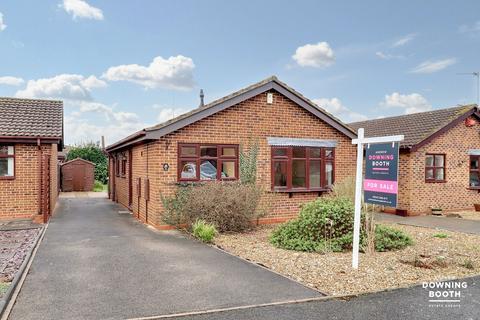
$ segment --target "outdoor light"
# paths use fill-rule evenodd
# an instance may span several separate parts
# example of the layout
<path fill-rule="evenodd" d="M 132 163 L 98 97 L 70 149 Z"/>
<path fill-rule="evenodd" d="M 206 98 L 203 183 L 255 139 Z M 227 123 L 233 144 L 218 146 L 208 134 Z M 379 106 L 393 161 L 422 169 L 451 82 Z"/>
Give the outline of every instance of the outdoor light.
<path fill-rule="evenodd" d="M 166 163 L 161 164 L 163 165 L 163 169 L 164 171 L 168 171 L 169 169 L 169 165 L 170 164 Z"/>

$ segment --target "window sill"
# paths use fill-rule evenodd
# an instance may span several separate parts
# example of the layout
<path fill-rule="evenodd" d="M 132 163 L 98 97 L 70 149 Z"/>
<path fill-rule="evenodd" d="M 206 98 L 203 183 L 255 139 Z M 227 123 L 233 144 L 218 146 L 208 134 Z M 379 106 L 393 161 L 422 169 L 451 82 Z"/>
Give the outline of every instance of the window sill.
<path fill-rule="evenodd" d="M 0 176 L 0 180 L 14 180 L 15 178 L 15 176 L 2 176 L 1 178 Z"/>
<path fill-rule="evenodd" d="M 237 182 L 240 180 L 236 179 L 225 179 L 221 180 L 180 180 L 172 184 L 180 186 L 197 185 L 201 185 L 214 182 Z"/>
<path fill-rule="evenodd" d="M 468 187 L 467 190 L 479 191 L 477 192 L 480 193 L 480 186 L 478 187 Z"/>
<path fill-rule="evenodd" d="M 448 181 L 444 180 L 425 180 L 425 183 L 445 183 Z"/>
<path fill-rule="evenodd" d="M 299 189 L 274 189 L 269 192 L 274 193 L 285 193 L 289 194 L 289 198 L 291 198 L 292 197 L 294 193 L 318 193 L 319 197 L 320 196 L 324 193 L 330 192 L 331 190 L 330 188 L 310 189 L 303 189 L 297 188 Z"/>

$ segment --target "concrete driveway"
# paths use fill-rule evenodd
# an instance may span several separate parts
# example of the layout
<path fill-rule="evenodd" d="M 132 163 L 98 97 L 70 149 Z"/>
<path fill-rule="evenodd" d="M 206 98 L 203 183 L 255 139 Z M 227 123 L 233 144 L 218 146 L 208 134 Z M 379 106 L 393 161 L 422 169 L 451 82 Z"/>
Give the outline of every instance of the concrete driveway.
<path fill-rule="evenodd" d="M 428 215 L 418 216 L 409 216 L 405 217 L 392 214 L 382 213 L 376 213 L 375 218 L 379 221 L 391 222 L 400 224 L 446 230 L 455 232 L 459 232 L 475 234 L 480 234 L 480 220 L 471 220 L 458 218 L 440 217 Z"/>
<path fill-rule="evenodd" d="M 219 308 L 319 297 L 319 293 L 269 271 L 173 232 L 156 232 L 135 221 L 124 209 L 106 199 L 80 198 L 62 198 L 58 213 L 53 217 L 9 319 L 122 319 Z"/>

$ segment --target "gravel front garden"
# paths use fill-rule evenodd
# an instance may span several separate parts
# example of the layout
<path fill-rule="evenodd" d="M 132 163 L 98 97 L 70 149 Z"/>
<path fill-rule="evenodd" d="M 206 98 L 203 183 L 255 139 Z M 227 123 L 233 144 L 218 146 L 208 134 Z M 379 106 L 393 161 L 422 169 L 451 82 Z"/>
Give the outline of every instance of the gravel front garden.
<path fill-rule="evenodd" d="M 480 236 L 468 234 L 401 225 L 382 223 L 403 231 L 413 238 L 414 244 L 402 250 L 385 252 L 376 252 L 370 255 L 360 253 L 360 268 L 354 272 L 351 267 L 351 252 L 336 253 L 332 252 L 323 253 L 301 252 L 275 248 L 269 241 L 269 237 L 274 228 L 271 226 L 259 228 L 253 231 L 240 233 L 224 233 L 217 236 L 214 241 L 215 245 L 233 254 L 262 265 L 268 268 L 327 294 L 333 295 L 356 294 L 412 285 L 426 281 L 455 278 L 480 274 Z"/>
<path fill-rule="evenodd" d="M 14 278 L 18 270 L 19 270 L 29 251 L 34 245 L 37 237 L 41 229 L 39 227 L 34 229 L 13 230 L 5 231 L 0 231 L 0 299 L 6 293 L 10 284 Z"/>

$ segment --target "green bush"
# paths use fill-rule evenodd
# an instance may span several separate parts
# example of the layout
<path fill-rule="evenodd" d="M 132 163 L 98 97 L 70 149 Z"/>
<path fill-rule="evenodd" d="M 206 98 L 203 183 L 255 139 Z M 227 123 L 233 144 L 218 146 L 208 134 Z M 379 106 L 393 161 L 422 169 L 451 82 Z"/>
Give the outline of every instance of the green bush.
<path fill-rule="evenodd" d="M 402 249 L 413 244 L 413 241 L 410 236 L 409 236 L 400 230 L 395 229 L 391 227 L 381 225 L 377 225 L 375 229 L 375 250 L 380 252 L 398 250 Z"/>
<path fill-rule="evenodd" d="M 250 228 L 252 221 L 260 214 L 258 208 L 262 192 L 255 184 L 243 184 L 239 182 L 217 182 L 213 181 L 207 183 L 180 187 L 173 197 L 162 197 L 163 206 L 165 210 L 162 216 L 163 221 L 172 225 L 178 225 L 185 224 L 190 227 L 195 221 L 200 219 L 215 225 L 219 232 L 230 231 L 242 231 Z"/>
<path fill-rule="evenodd" d="M 107 185 L 106 185 L 101 182 L 97 180 L 95 180 L 94 185 L 93 191 L 96 192 L 106 192 L 107 190 Z"/>
<path fill-rule="evenodd" d="M 323 197 L 308 203 L 303 206 L 297 219 L 290 221 L 276 229 L 271 236 L 271 243 L 278 247 L 294 250 L 307 251 L 322 251 L 329 248 L 333 251 L 341 251 L 351 247 L 351 242 L 353 229 L 354 207 L 352 203 L 349 199 L 342 197 Z"/>
<path fill-rule="evenodd" d="M 104 184 L 108 184 L 108 164 L 107 157 L 99 145 L 92 142 L 87 143 L 72 147 L 69 151 L 67 155 L 67 161 L 79 158 L 95 163 L 95 170 L 94 174 L 95 176 L 95 180 L 97 180 Z"/>
<path fill-rule="evenodd" d="M 445 233 L 437 233 L 433 235 L 433 237 L 440 238 L 448 238 L 448 235 Z"/>
<path fill-rule="evenodd" d="M 290 221 L 275 229 L 270 238 L 271 243 L 277 247 L 296 251 L 323 252 L 329 251 L 338 252 L 347 250 L 352 248 L 353 234 L 354 208 L 353 204 L 348 198 L 342 197 L 322 197 L 303 206 L 297 219 Z M 377 226 L 375 233 L 375 247 L 376 251 L 384 251 L 401 249 L 412 243 L 411 238 L 402 232 L 389 227 L 381 226 Z M 364 228 L 362 228 L 360 235 L 360 244 L 364 246 L 366 239 Z M 365 223 L 365 219 L 363 214 L 361 220 L 362 227 Z"/>
<path fill-rule="evenodd" d="M 192 232 L 195 237 L 200 240 L 207 243 L 211 242 L 216 235 L 217 231 L 214 225 L 210 224 L 203 220 L 198 220 L 193 224 L 192 228 Z"/>

